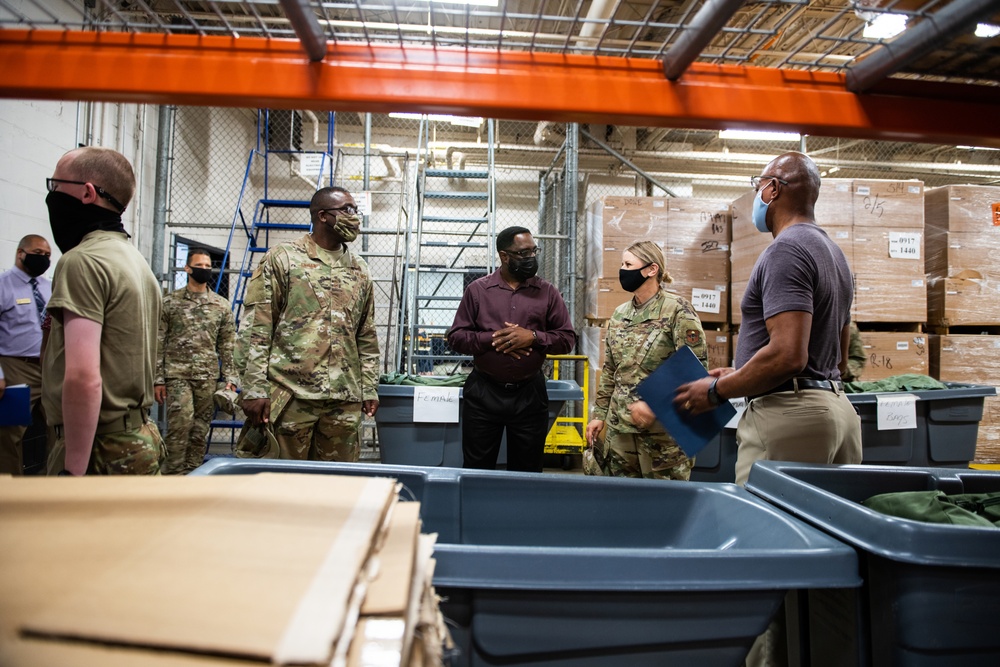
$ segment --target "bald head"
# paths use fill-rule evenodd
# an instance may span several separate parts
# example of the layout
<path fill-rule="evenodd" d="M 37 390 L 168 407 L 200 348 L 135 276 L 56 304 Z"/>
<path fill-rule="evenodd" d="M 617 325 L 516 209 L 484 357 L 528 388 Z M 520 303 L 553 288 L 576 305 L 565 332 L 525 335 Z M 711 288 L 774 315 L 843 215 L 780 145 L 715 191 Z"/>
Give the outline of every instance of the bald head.
<path fill-rule="evenodd" d="M 811 212 L 819 195 L 820 181 L 820 176 L 818 168 L 814 161 L 803 153 L 797 152 L 788 152 L 777 157 L 768 164 L 763 173 L 787 181 L 788 185 L 783 188 L 783 196 L 787 197 L 786 204 L 795 206 L 800 212 L 806 209 Z"/>

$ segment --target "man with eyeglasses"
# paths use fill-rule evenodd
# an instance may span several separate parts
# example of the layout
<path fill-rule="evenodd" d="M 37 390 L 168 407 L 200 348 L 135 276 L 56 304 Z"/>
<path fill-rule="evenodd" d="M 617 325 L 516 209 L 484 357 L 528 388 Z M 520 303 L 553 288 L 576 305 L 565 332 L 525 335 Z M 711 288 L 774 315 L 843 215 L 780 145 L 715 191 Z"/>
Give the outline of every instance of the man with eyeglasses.
<path fill-rule="evenodd" d="M 755 265 L 741 306 L 742 319 L 734 369 L 712 369 L 710 378 L 680 387 L 675 402 L 694 413 L 705 412 L 724 399 L 747 396 L 750 400 L 737 428 L 738 453 L 735 482 L 745 484 L 754 461 L 762 459 L 822 463 L 860 463 L 862 457 L 860 419 L 843 391 L 841 379 L 847 370 L 853 279 L 844 253 L 815 222 L 814 207 L 819 194 L 820 178 L 816 164 L 804 154 L 793 152 L 781 155 L 768 164 L 761 176 L 750 179 L 756 191 L 751 221 L 759 231 L 772 234 L 774 241 L 762 252 Z"/>
<path fill-rule="evenodd" d="M 675 403 L 694 414 L 705 412 L 725 399 L 746 396 L 749 400 L 737 428 L 736 483 L 744 485 L 756 460 L 772 460 L 830 464 L 856 464 L 862 461 L 860 418 L 843 391 L 841 380 L 848 367 L 853 278 L 844 253 L 816 223 L 814 209 L 819 194 L 820 176 L 816 164 L 803 153 L 790 152 L 773 159 L 759 176 L 750 179 L 756 192 L 751 219 L 758 232 L 771 234 L 774 240 L 760 255 L 751 274 L 741 306 L 742 320 L 733 369 L 713 369 L 709 378 L 679 387 Z M 748 666 L 784 664 L 782 610 L 765 633 L 757 639 L 745 661 Z"/>
<path fill-rule="evenodd" d="M 143 255 L 129 242 L 121 217 L 135 190 L 135 175 L 127 158 L 112 149 L 84 146 L 61 157 L 51 178 L 47 180 L 48 195 L 46 199 L 54 239 L 63 254 L 55 268 L 52 292 L 46 311 L 53 318 L 42 362 L 42 399 L 48 422 L 55 432 L 56 441 L 49 459 L 49 473 L 70 474 L 158 474 L 164 449 L 156 424 L 148 419 L 153 397 L 157 329 L 161 305 L 160 287 Z"/>
<path fill-rule="evenodd" d="M 463 468 L 495 469 L 504 432 L 507 437 L 507 470 L 541 472 L 543 468 L 544 445 L 548 427 L 548 402 L 545 377 L 540 371 L 547 354 L 566 354 L 573 350 L 577 338 L 566 306 L 556 286 L 536 276 L 539 250 L 529 230 L 523 227 L 508 227 L 496 235 L 500 266 L 495 272 L 471 283 L 465 291 L 447 338 L 449 345 L 459 353 L 473 356 L 474 367 L 464 385 L 462 406 Z"/>
<path fill-rule="evenodd" d="M 17 247 L 14 267 L 0 274 L 0 398 L 8 385 L 27 385 L 30 389 L 30 405 L 33 413 L 41 404 L 41 372 L 40 359 L 42 340 L 42 323 L 45 317 L 45 308 L 51 293 L 51 281 L 43 276 L 50 266 L 51 247 L 43 236 L 29 234 L 22 238 Z M 22 475 L 24 466 L 23 439 L 28 426 L 1 426 L 0 431 L 0 474 Z"/>
<path fill-rule="evenodd" d="M 246 309 L 237 347 L 237 364 L 242 373 L 242 406 L 247 418 L 247 429 L 270 425 L 280 448 L 280 459 L 356 462 L 360 454 L 360 427 L 364 415 L 373 417 L 379 406 L 377 390 L 379 351 L 374 319 L 374 290 L 366 262 L 347 248 L 359 233 L 361 218 L 352 195 L 340 186 L 318 189 L 310 203 L 312 232 L 293 242 L 277 245 L 264 256 L 249 282 L 244 301 Z M 238 450 L 250 456 L 249 437 L 241 437 Z"/>

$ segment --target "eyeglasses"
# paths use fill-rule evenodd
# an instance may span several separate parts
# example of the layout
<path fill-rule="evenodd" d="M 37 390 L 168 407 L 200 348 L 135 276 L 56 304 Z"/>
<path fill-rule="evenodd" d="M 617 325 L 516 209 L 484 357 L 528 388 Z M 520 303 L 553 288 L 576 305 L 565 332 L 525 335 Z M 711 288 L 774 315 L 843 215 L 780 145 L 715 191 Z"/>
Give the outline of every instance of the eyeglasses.
<path fill-rule="evenodd" d="M 338 208 L 330 208 L 318 209 L 321 211 L 331 211 L 339 214 L 356 215 L 359 211 L 356 205 L 348 204 Z"/>
<path fill-rule="evenodd" d="M 516 257 L 520 259 L 535 257 L 540 254 L 541 248 L 539 246 L 518 251 L 508 250 L 503 251 L 508 255 Z"/>
<path fill-rule="evenodd" d="M 760 189 L 760 185 L 762 180 L 775 180 L 783 185 L 787 185 L 790 183 L 788 181 L 775 177 L 777 176 L 764 175 L 752 177 L 751 176 L 750 180 L 755 192 Z"/>
<path fill-rule="evenodd" d="M 108 201 L 113 205 L 121 212 L 125 212 L 125 207 L 121 203 L 102 188 L 92 184 L 97 194 Z M 53 192 L 57 190 L 57 183 L 71 184 L 86 185 L 89 183 L 85 182 L 51 178 L 46 178 L 46 186 L 48 191 Z"/>

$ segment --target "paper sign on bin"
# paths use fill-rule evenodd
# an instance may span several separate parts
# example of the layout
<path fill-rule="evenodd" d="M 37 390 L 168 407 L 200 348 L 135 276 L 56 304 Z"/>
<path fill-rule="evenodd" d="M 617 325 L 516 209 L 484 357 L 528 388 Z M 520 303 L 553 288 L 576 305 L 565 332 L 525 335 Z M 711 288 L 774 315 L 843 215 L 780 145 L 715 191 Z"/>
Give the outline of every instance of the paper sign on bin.
<path fill-rule="evenodd" d="M 459 423 L 459 387 L 445 387 L 415 386 L 413 397 L 413 422 L 452 423 Z"/>
<path fill-rule="evenodd" d="M 916 413 L 916 396 L 909 394 L 877 395 L 877 430 L 890 430 L 913 429 L 917 428 Z"/>

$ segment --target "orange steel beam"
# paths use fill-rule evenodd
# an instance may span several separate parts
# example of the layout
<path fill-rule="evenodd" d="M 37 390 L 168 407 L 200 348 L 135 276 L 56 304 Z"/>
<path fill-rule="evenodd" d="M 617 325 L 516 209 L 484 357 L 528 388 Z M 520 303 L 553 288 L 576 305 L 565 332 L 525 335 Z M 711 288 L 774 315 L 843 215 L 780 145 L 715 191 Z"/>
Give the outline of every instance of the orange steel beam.
<path fill-rule="evenodd" d="M 407 111 L 520 119 L 713 129 L 733 127 L 791 130 L 806 134 L 1000 146 L 1000 88 L 890 80 L 877 91 L 858 95 L 847 91 L 841 74 L 765 68 L 694 64 L 676 83 L 664 79 L 661 63 L 653 60 L 488 50 L 481 51 L 410 46 L 332 44 L 323 62 L 310 62 L 298 41 L 263 38 L 34 30 L 0 30 L 0 96 L 11 98 L 112 101 L 186 105 L 324 109 L 376 112 Z"/>

